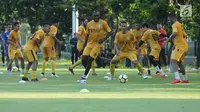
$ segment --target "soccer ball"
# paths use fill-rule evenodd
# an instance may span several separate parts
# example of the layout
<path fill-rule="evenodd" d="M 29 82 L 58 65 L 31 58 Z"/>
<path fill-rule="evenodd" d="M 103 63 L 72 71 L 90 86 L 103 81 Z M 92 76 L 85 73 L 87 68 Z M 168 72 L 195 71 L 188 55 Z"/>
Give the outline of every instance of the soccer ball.
<path fill-rule="evenodd" d="M 121 74 L 118 78 L 119 82 L 121 83 L 125 83 L 129 80 L 128 79 L 127 75 L 123 74 Z"/>
<path fill-rule="evenodd" d="M 19 69 L 15 66 L 13 67 L 12 68 L 12 72 L 17 72 L 18 70 Z"/>

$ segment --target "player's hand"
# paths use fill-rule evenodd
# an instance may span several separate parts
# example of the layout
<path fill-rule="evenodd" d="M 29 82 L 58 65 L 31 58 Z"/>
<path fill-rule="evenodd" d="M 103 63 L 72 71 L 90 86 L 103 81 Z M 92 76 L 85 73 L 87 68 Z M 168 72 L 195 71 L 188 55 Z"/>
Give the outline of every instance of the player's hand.
<path fill-rule="evenodd" d="M 97 42 L 100 44 L 102 44 L 104 41 L 104 39 L 101 39 Z"/>

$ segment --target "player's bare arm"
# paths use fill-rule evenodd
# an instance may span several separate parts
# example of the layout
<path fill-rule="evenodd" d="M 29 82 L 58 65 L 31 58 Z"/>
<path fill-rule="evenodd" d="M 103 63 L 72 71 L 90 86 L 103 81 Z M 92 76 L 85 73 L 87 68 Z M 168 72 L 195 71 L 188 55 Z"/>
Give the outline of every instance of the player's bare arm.
<path fill-rule="evenodd" d="M 115 44 L 114 47 L 117 55 L 119 55 L 120 51 L 119 50 L 119 45 L 117 44 Z"/>
<path fill-rule="evenodd" d="M 89 34 L 87 34 L 85 39 L 85 43 L 84 44 L 83 49 L 86 47 L 89 36 Z"/>
<path fill-rule="evenodd" d="M 110 32 L 108 32 L 104 38 L 104 39 L 99 40 L 99 44 L 101 44 L 109 38 L 113 33 L 111 30 Z"/>
<path fill-rule="evenodd" d="M 8 39 L 9 44 L 10 44 L 16 47 L 17 48 L 19 48 L 19 45 L 18 45 L 13 42 L 9 40 Z"/>
<path fill-rule="evenodd" d="M 171 40 L 175 38 L 177 34 L 176 32 L 173 32 L 171 36 L 170 34 L 170 37 L 166 40 L 167 41 L 163 43 L 163 46 L 167 46 L 165 45 Z"/>
<path fill-rule="evenodd" d="M 76 34 L 76 38 L 83 43 L 84 43 L 84 41 L 79 34 Z"/>

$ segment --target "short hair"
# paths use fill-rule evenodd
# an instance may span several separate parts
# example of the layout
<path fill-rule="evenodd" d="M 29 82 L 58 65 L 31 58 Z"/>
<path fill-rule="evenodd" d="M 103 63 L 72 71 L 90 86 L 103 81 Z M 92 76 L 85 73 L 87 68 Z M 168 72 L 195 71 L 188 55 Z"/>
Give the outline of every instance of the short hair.
<path fill-rule="evenodd" d="M 148 24 L 147 23 L 143 23 L 142 26 L 143 27 L 149 28 Z"/>
<path fill-rule="evenodd" d="M 80 18 L 80 22 L 82 22 L 88 19 L 86 18 Z"/>
<path fill-rule="evenodd" d="M 49 23 L 43 23 L 42 26 L 43 27 L 49 26 Z"/>
<path fill-rule="evenodd" d="M 19 24 L 21 23 L 17 22 L 14 22 L 13 25 L 14 27 Z"/>

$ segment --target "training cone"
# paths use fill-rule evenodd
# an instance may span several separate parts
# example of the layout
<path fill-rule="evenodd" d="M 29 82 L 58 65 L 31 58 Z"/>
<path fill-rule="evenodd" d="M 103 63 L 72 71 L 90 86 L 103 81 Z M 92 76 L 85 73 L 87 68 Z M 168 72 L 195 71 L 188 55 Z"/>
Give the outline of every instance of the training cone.
<path fill-rule="evenodd" d="M 90 91 L 86 89 L 82 89 L 82 90 L 79 91 L 81 92 L 85 92 L 83 93 L 89 92 L 90 92 Z"/>
<path fill-rule="evenodd" d="M 46 78 L 42 78 L 43 81 L 46 81 L 48 79 Z"/>
<path fill-rule="evenodd" d="M 20 79 L 19 83 L 23 84 L 27 82 L 23 80 L 21 80 Z"/>
<path fill-rule="evenodd" d="M 21 77 L 25 76 L 23 75 L 23 74 L 19 76 Z"/>

